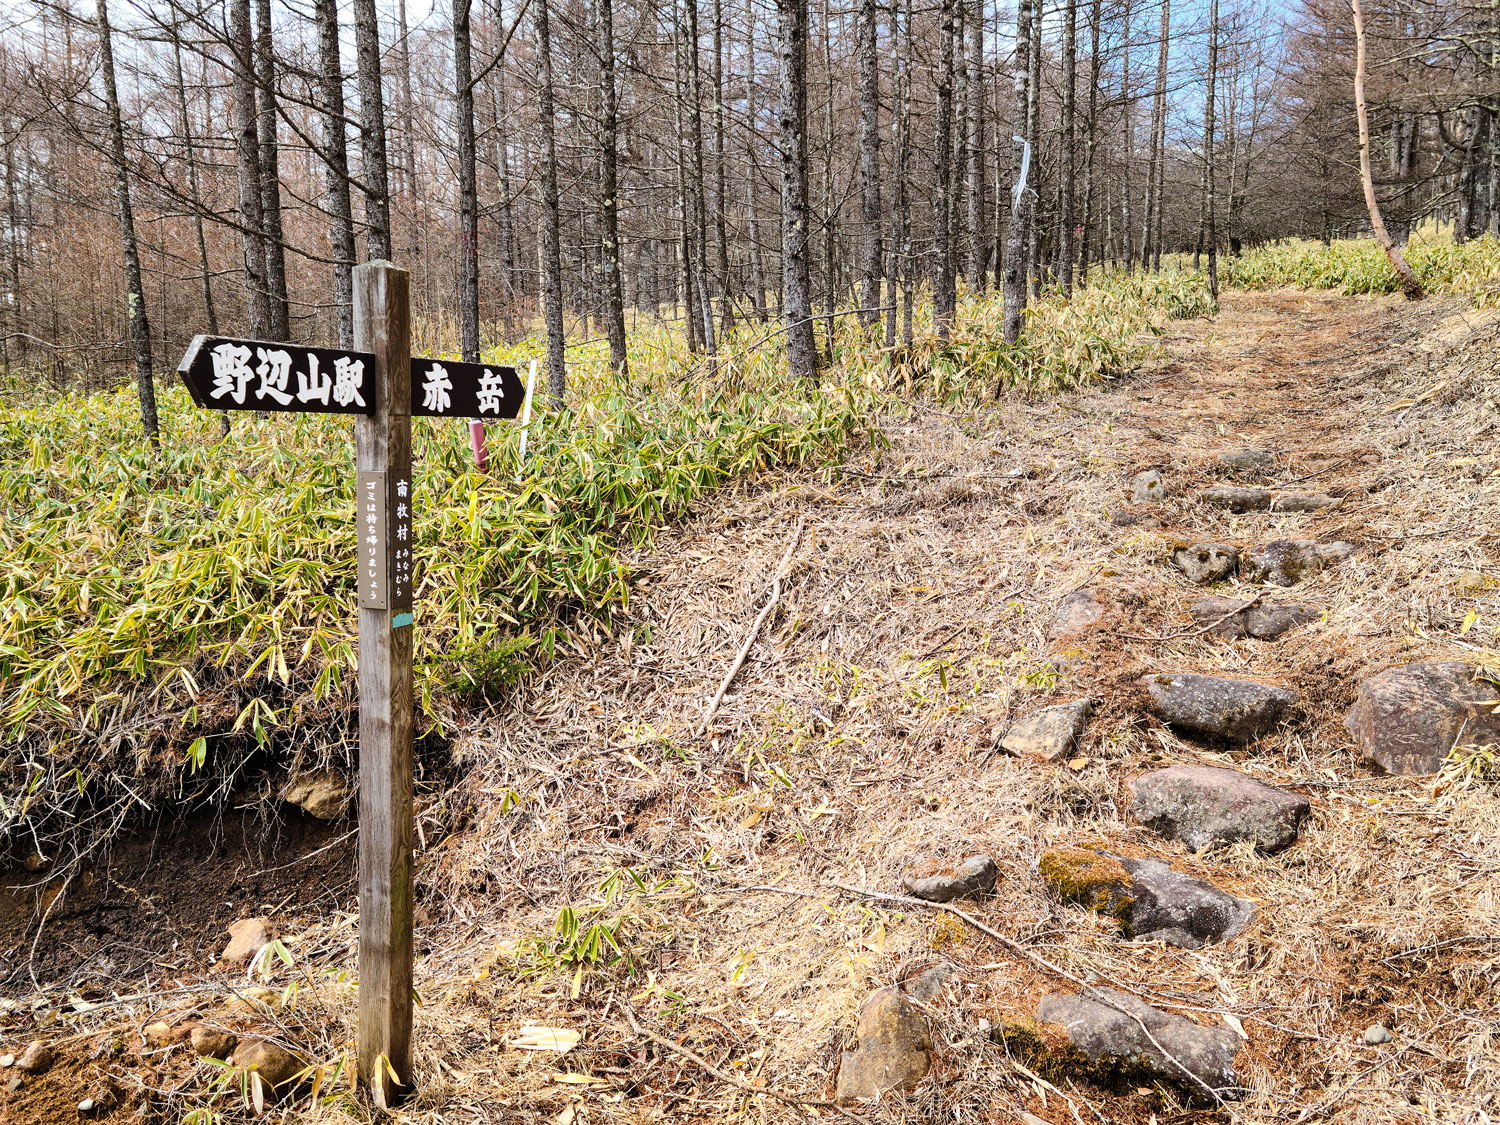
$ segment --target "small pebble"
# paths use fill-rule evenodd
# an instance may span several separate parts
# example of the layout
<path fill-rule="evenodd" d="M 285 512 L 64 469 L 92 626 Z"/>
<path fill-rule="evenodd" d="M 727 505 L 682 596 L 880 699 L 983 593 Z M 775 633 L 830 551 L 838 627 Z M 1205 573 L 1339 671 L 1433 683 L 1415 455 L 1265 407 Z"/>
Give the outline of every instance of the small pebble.
<path fill-rule="evenodd" d="M 94 1109 L 95 1103 L 93 1099 L 89 1098 L 85 1098 L 78 1103 L 78 1111 L 82 1114 L 88 1114 Z"/>
<path fill-rule="evenodd" d="M 1364 1042 L 1368 1045 L 1374 1046 L 1387 1043 L 1392 1041 L 1392 1035 L 1385 1027 L 1378 1025 L 1373 1025 L 1364 1032 Z"/>
<path fill-rule="evenodd" d="M 22 1085 L 22 1080 L 18 1077 L 16 1077 L 11 1079 L 6 1088 L 8 1093 L 14 1093 L 20 1089 Z"/>
<path fill-rule="evenodd" d="M 16 1056 L 12 1053 L 8 1053 L 0 1057 L 0 1068 L 8 1068 L 14 1065 Z"/>

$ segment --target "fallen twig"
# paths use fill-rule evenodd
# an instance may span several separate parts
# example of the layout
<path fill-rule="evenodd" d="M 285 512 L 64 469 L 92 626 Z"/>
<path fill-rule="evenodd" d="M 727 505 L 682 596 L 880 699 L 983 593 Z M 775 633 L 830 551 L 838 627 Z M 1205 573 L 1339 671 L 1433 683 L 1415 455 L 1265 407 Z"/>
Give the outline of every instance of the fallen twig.
<path fill-rule="evenodd" d="M 1193 629 L 1180 631 L 1159 636 L 1149 635 L 1117 634 L 1122 638 L 1149 641 L 1163 641 L 1198 635 L 1211 630 L 1259 602 L 1263 595 L 1259 594 L 1236 606 L 1221 617 L 1205 625 Z"/>
<path fill-rule="evenodd" d="M 834 1110 L 850 1120 L 867 1125 L 865 1119 L 832 1101 L 806 1098 L 780 1092 L 772 1088 L 756 1086 L 715 1066 L 698 1054 L 666 1037 L 641 1026 L 632 1010 L 627 1004 L 617 1001 L 617 1005 L 624 1015 L 633 1032 L 654 1042 L 685 1058 L 716 1078 L 745 1092 L 759 1096 L 768 1096 L 789 1105 Z"/>
<path fill-rule="evenodd" d="M 776 570 L 768 599 L 754 621 L 742 645 L 702 718 L 697 731 L 700 735 L 706 731 L 718 709 L 727 690 L 743 664 L 766 618 L 778 602 L 780 597 L 782 580 L 800 539 L 806 518 L 800 514 L 786 551 Z"/>

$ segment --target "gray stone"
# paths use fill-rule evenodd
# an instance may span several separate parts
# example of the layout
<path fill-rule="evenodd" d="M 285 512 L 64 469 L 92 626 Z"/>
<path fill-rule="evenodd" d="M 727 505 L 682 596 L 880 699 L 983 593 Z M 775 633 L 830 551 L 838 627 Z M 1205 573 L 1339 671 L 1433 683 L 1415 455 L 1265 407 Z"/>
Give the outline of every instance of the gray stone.
<path fill-rule="evenodd" d="M 17 1057 L 12 1053 L 8 1053 L 0 1057 L 0 1069 L 7 1069 L 14 1065 Z"/>
<path fill-rule="evenodd" d="M 14 1077 L 6 1084 L 6 1089 L 8 1093 L 14 1093 L 20 1090 L 23 1085 L 23 1080 L 18 1077 Z"/>
<path fill-rule="evenodd" d="M 47 1072 L 53 1065 L 55 1056 L 52 1048 L 42 1041 L 38 1040 L 30 1043 L 23 1051 L 15 1063 L 16 1068 L 27 1074 L 38 1075 Z"/>
<path fill-rule="evenodd" d="M 333 770 L 327 770 L 314 773 L 301 775 L 282 790 L 282 800 L 298 806 L 311 815 L 321 820 L 333 820 L 342 817 L 354 792 L 341 774 Z"/>
<path fill-rule="evenodd" d="M 1160 940 L 1182 948 L 1193 949 L 1234 937 L 1255 914 L 1253 903 L 1221 890 L 1210 883 L 1174 870 L 1161 860 L 1115 857 L 1130 877 L 1129 895 L 1132 899 L 1126 933 L 1139 940 Z"/>
<path fill-rule="evenodd" d="M 1393 1037 L 1389 1030 L 1381 1025 L 1377 1024 L 1367 1028 L 1363 1035 L 1363 1039 L 1366 1045 L 1375 1046 L 1391 1042 Z"/>
<path fill-rule="evenodd" d="M 907 874 L 903 882 L 914 897 L 935 902 L 949 902 L 960 898 L 988 892 L 994 888 L 998 873 L 995 861 L 989 855 L 976 855 L 966 859 L 956 868 L 951 868 L 924 875 Z"/>
<path fill-rule="evenodd" d="M 284 1092 L 298 1073 L 306 1066 L 298 1057 L 279 1045 L 266 1040 L 248 1040 L 240 1043 L 230 1059 L 231 1064 L 244 1070 L 252 1070 L 260 1075 L 262 1081 L 268 1088 L 267 1092 L 276 1095 Z"/>
<path fill-rule="evenodd" d="M 221 956 L 221 962 L 228 965 L 236 965 L 249 961 L 274 935 L 269 922 L 263 918 L 246 918 L 235 921 L 228 928 L 230 939 Z"/>
<path fill-rule="evenodd" d="M 1060 898 L 1117 919 L 1125 936 L 1145 940 L 1159 940 L 1191 950 L 1235 935 L 1254 913 L 1253 905 L 1204 882 L 1173 870 L 1167 863 L 1158 860 L 1123 857 L 1084 848 L 1063 848 L 1047 850 L 1038 860 L 1038 873 Z"/>
<path fill-rule="evenodd" d="M 1179 840 L 1194 851 L 1250 839 L 1261 853 L 1277 853 L 1294 843 L 1311 807 L 1307 799 L 1231 770 L 1198 765 L 1177 765 L 1136 777 L 1131 783 L 1134 819 L 1166 837 Z"/>
<path fill-rule="evenodd" d="M 1268 469 L 1274 465 L 1274 457 L 1269 451 L 1258 449 L 1244 449 L 1219 455 L 1217 459 L 1220 465 L 1226 469 L 1236 472 L 1254 472 Z"/>
<path fill-rule="evenodd" d="M 1267 582 L 1285 587 L 1289 587 L 1353 555 L 1356 549 L 1352 544 L 1340 541 L 1325 544 L 1310 540 L 1276 540 L 1250 548 L 1242 565 L 1242 574 L 1253 582 Z"/>
<path fill-rule="evenodd" d="M 1188 1090 L 1196 1102 L 1213 1102 L 1209 1089 L 1223 1100 L 1238 1100 L 1243 1092 L 1233 1062 L 1244 1041 L 1228 1028 L 1205 1027 L 1183 1017 L 1161 1011 L 1130 995 L 1112 988 L 1091 987 L 1078 994 L 1046 994 L 1038 1004 L 1037 1021 L 1062 1027 L 1070 1043 L 1092 1062 L 1117 1071 L 1118 1077 L 1128 1079 L 1142 1069 Z"/>
<path fill-rule="evenodd" d="M 1236 513 L 1267 510 L 1271 505 L 1271 494 L 1263 489 L 1231 487 L 1216 487 L 1200 491 L 1199 496 L 1200 501 L 1211 506 L 1223 508 Z"/>
<path fill-rule="evenodd" d="M 861 1008 L 856 1027 L 856 1048 L 842 1054 L 838 1073 L 835 1100 L 840 1106 L 877 1098 L 890 1091 L 910 1091 L 930 1072 L 932 1044 L 926 1019 L 897 988 L 883 988 L 871 994 Z"/>
<path fill-rule="evenodd" d="M 1111 525 L 1118 528 L 1137 527 L 1158 527 L 1158 521 L 1147 513 L 1126 509 L 1122 509 L 1114 512 L 1111 516 Z"/>
<path fill-rule="evenodd" d="M 1245 599 L 1214 597 L 1199 598 L 1190 606 L 1190 612 L 1200 626 L 1216 622 L 1207 634 L 1229 638 L 1252 637 L 1264 640 L 1274 640 L 1294 629 L 1317 620 L 1321 614 L 1315 607 L 1302 603 L 1257 604 L 1232 613 L 1236 606 L 1243 606 Z"/>
<path fill-rule="evenodd" d="M 1012 725 L 1000 741 L 1001 749 L 1014 755 L 1030 754 L 1053 760 L 1063 757 L 1073 750 L 1082 734 L 1092 707 L 1092 700 L 1085 698 L 1043 708 L 1024 717 Z"/>
<path fill-rule="evenodd" d="M 190 1045 L 195 1054 L 201 1057 L 208 1057 L 222 1060 L 228 1058 L 239 1042 L 234 1034 L 200 1025 L 192 1028 L 190 1035 Z"/>
<path fill-rule="evenodd" d="M 1225 580 L 1234 574 L 1239 564 L 1239 552 L 1235 547 L 1217 543 L 1206 542 L 1179 546 L 1172 549 L 1170 556 L 1171 562 L 1186 575 L 1191 582 L 1199 585 Z"/>
<path fill-rule="evenodd" d="M 1058 606 L 1050 634 L 1050 638 L 1057 639 L 1075 634 L 1097 623 L 1103 618 L 1104 609 L 1091 589 L 1080 589 L 1072 592 L 1062 599 Z"/>
<path fill-rule="evenodd" d="M 1338 502 L 1337 498 L 1324 494 L 1293 494 L 1280 494 L 1272 504 L 1272 511 L 1293 513 L 1310 512 L 1334 505 Z"/>
<path fill-rule="evenodd" d="M 907 995 L 917 1002 L 923 1004 L 930 1004 L 940 993 L 946 981 L 956 971 L 955 966 L 945 960 L 927 968 L 903 984 L 903 988 Z"/>
<path fill-rule="evenodd" d="M 1273 729 L 1298 698 L 1295 693 L 1273 685 L 1190 673 L 1151 673 L 1140 680 L 1150 696 L 1152 712 L 1174 727 L 1196 734 L 1220 738 L 1243 744 Z"/>
<path fill-rule="evenodd" d="M 1463 662 L 1412 663 L 1390 668 L 1364 681 L 1344 722 L 1361 751 L 1364 761 L 1384 773 L 1402 775 L 1436 774 L 1457 742 L 1467 746 L 1495 746 L 1500 743 L 1500 715 L 1493 704 L 1500 699 L 1500 691 L 1488 681 L 1475 679 L 1476 668 Z"/>
<path fill-rule="evenodd" d="M 1137 474 L 1132 480 L 1131 485 L 1132 498 L 1136 501 L 1156 503 L 1166 499 L 1166 490 L 1162 474 L 1154 469 Z"/>

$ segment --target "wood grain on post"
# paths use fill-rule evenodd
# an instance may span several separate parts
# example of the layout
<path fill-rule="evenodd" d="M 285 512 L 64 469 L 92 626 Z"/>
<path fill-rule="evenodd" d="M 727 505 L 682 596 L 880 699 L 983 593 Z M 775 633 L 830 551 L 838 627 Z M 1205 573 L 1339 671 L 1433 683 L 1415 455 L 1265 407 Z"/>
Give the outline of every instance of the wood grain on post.
<path fill-rule="evenodd" d="M 392 627 L 398 609 L 359 609 L 359 905 L 358 1072 L 379 1105 L 391 1106 L 411 1083 L 413 794 L 412 727 L 412 625 Z M 375 355 L 375 414 L 356 420 L 356 468 L 409 478 L 411 464 L 409 274 L 386 261 L 374 261 L 354 268 L 355 348 Z M 395 549 L 388 535 L 385 549 Z"/>

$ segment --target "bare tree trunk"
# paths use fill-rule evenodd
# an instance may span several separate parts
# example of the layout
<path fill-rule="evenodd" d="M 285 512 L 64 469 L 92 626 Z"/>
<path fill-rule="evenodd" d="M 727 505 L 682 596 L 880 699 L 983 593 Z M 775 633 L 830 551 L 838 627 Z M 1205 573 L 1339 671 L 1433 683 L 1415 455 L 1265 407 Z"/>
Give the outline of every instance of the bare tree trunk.
<path fill-rule="evenodd" d="M 717 277 L 717 287 L 719 292 L 721 328 L 726 332 L 734 326 L 734 316 L 727 228 L 728 206 L 726 186 L 726 143 L 723 65 L 724 61 L 722 0 L 713 0 L 714 27 L 712 36 L 714 59 L 713 67 L 714 199 L 714 219 Z"/>
<path fill-rule="evenodd" d="M 756 27 L 756 8 L 753 0 L 746 1 L 746 114 L 748 122 L 746 145 L 747 166 L 745 180 L 745 190 L 752 285 L 754 289 L 753 304 L 757 319 L 763 324 L 768 318 L 766 297 L 767 282 L 762 249 L 757 190 L 759 169 L 758 150 L 758 107 L 756 97 L 757 70 L 755 41 Z"/>
<path fill-rule="evenodd" d="M 549 394 L 555 408 L 561 409 L 566 388 L 565 334 L 560 241 L 560 211 L 555 126 L 553 61 L 547 0 L 532 0 L 538 65 L 538 109 L 541 138 L 541 186 L 543 217 L 541 236 L 542 279 L 544 314 L 546 326 Z"/>
<path fill-rule="evenodd" d="M 480 332 L 478 232 L 478 181 L 472 63 L 471 0 L 452 0 L 454 79 L 456 107 L 458 186 L 460 218 L 459 273 L 459 298 L 462 357 L 465 362 L 480 362 Z"/>
<path fill-rule="evenodd" d="M 1122 154 L 1121 197 L 1122 221 L 1121 226 L 1123 257 L 1127 271 L 1133 271 L 1135 264 L 1131 209 L 1133 192 L 1132 175 L 1134 160 L 1135 128 L 1133 112 L 1134 100 L 1131 91 L 1131 76 L 1130 57 L 1132 5 L 1131 0 L 1125 0 L 1123 10 L 1121 99 L 1124 141 Z"/>
<path fill-rule="evenodd" d="M 389 183 L 379 30 L 374 0 L 353 0 L 361 129 L 362 185 L 366 199 L 366 235 L 368 256 L 372 260 L 390 259 L 392 252 L 390 228 Z"/>
<path fill-rule="evenodd" d="M 1360 0 L 1350 0 L 1356 37 L 1356 65 L 1354 79 L 1354 94 L 1359 133 L 1361 176 L 1365 198 L 1375 238 L 1385 252 L 1400 281 L 1404 295 L 1409 300 L 1420 300 L 1426 294 L 1400 249 L 1396 247 L 1386 230 L 1374 190 L 1369 150 L 1369 130 L 1364 86 L 1366 71 L 1366 44 L 1363 16 Z"/>
<path fill-rule="evenodd" d="M 897 94 L 898 122 L 898 145 L 895 175 L 897 195 L 897 241 L 899 252 L 902 300 L 902 343 L 909 354 L 914 346 L 913 312 L 914 294 L 914 272 L 912 264 L 911 205 L 908 176 L 911 144 L 911 73 L 913 62 L 913 0 L 904 0 L 904 38 L 901 44 Z"/>
<path fill-rule="evenodd" d="M 1161 245 L 1163 234 L 1163 205 L 1162 190 L 1164 178 L 1165 154 L 1164 148 L 1167 69 L 1169 53 L 1170 18 L 1170 0 L 1163 0 L 1161 9 L 1156 80 L 1153 102 L 1151 149 L 1148 173 L 1146 213 L 1142 244 L 1142 269 L 1160 268 Z"/>
<path fill-rule="evenodd" d="M 879 319 L 882 265 L 881 242 L 882 220 L 881 207 L 879 112 L 879 78 L 876 9 L 876 0 L 860 0 L 857 26 L 860 110 L 861 198 L 861 289 L 859 323 L 868 331 Z"/>
<path fill-rule="evenodd" d="M 337 7 L 337 0 L 316 0 L 315 12 L 319 27 L 319 85 L 321 105 L 325 115 L 323 134 L 326 197 L 330 218 L 331 247 L 334 259 L 334 299 L 337 309 L 338 340 L 341 348 L 353 348 L 353 288 L 352 271 L 356 258 L 345 124 L 345 105 Z"/>
<path fill-rule="evenodd" d="M 1098 101 L 1100 70 L 1101 0 L 1092 0 L 1089 19 L 1090 35 L 1090 63 L 1088 99 L 1086 157 L 1082 204 L 1082 218 L 1080 224 L 1082 235 L 1078 253 L 1078 284 L 1082 287 L 1087 285 L 1090 260 L 1090 243 L 1094 213 L 1094 179 L 1098 126 Z"/>
<path fill-rule="evenodd" d="M 1206 219 L 1205 238 L 1207 247 L 1209 287 L 1212 298 L 1217 303 L 1219 296 L 1217 257 L 1215 148 L 1219 13 L 1219 0 L 1210 0 L 1210 18 L 1207 78 L 1205 98 L 1204 133 L 1204 173 L 1206 185 L 1205 202 Z"/>
<path fill-rule="evenodd" d="M 603 274 L 604 316 L 613 369 L 622 375 L 628 374 L 628 365 L 619 245 L 617 129 L 618 125 L 613 14 L 612 0 L 596 0 L 598 20 L 600 76 L 601 263 Z M 718 139 L 722 146 L 722 131 Z"/>
<path fill-rule="evenodd" d="M 122 117 L 117 91 L 111 28 L 109 22 L 106 0 L 97 0 L 97 27 L 100 43 L 102 73 L 120 233 L 127 278 L 127 299 L 129 327 L 137 374 L 137 386 L 143 432 L 154 448 L 161 446 L 153 377 L 151 335 L 144 295 L 139 253 L 134 224 Z"/>
<path fill-rule="evenodd" d="M 263 233 L 260 156 L 254 63 L 254 45 L 250 0 L 234 0 L 230 13 L 230 43 L 233 62 L 239 214 L 249 333 L 254 338 L 267 339 L 271 332 L 271 307 L 266 272 L 266 247 Z"/>
<path fill-rule="evenodd" d="M 258 135 L 262 229 L 265 245 L 266 274 L 270 313 L 270 339 L 284 341 L 290 339 L 290 321 L 282 220 L 281 216 L 276 69 L 273 49 L 270 0 L 256 0 L 257 27 L 255 50 L 255 68 L 258 99 Z"/>
<path fill-rule="evenodd" d="M 206 322 L 210 334 L 218 335 L 218 324 L 211 282 L 211 270 L 207 249 L 203 218 L 203 208 L 195 149 L 196 143 L 188 107 L 182 63 L 180 34 L 175 24 L 171 30 L 175 87 L 186 161 L 188 183 L 193 212 L 195 241 L 198 254 Z M 15 230 L 14 219 L 10 229 Z"/>
<path fill-rule="evenodd" d="M 951 231 L 955 174 L 952 152 L 954 116 L 955 46 L 955 6 L 960 0 L 941 0 L 939 36 L 939 61 L 936 92 L 936 114 L 935 173 L 937 186 L 933 220 L 934 272 L 933 318 L 936 335 L 945 342 L 951 337 L 956 300 Z"/>
<path fill-rule="evenodd" d="M 835 315 L 838 299 L 838 256 L 837 252 L 839 201 L 835 199 L 834 168 L 833 153 L 835 141 L 834 111 L 835 87 L 832 63 L 832 14 L 830 0 L 823 0 L 821 16 L 825 89 L 823 121 L 823 147 L 822 206 L 824 222 L 824 247 L 823 276 L 825 299 L 825 343 L 831 358 L 835 340 Z"/>
<path fill-rule="evenodd" d="M 1031 182 L 1038 186 L 1032 193 L 1026 226 L 1027 240 L 1025 248 L 1027 274 L 1032 299 L 1040 299 L 1042 275 L 1040 256 L 1040 225 L 1036 212 L 1036 204 L 1040 199 L 1040 187 L 1044 181 L 1041 172 L 1041 117 L 1040 113 L 1043 11 L 1040 0 L 1033 0 L 1034 10 L 1030 23 L 1030 36 L 1028 53 L 1030 68 L 1027 93 L 1025 135 L 1030 145 L 1031 157 Z"/>
<path fill-rule="evenodd" d="M 807 0 L 777 0 L 778 26 L 780 148 L 782 196 L 784 314 L 788 363 L 792 376 L 814 381 L 818 374 L 818 360 L 812 320 L 808 255 L 809 225 L 807 147 Z"/>
<path fill-rule="evenodd" d="M 1022 145 L 1018 147 L 1016 163 L 1018 178 L 1013 191 L 1003 268 L 1003 340 L 1009 346 L 1015 345 L 1020 337 L 1027 298 L 1027 271 L 1028 221 L 1032 192 L 1021 176 L 1023 172 L 1029 174 Z M 1012 73 L 1017 120 L 1029 117 L 1033 99 L 1030 85 L 1033 24 L 1032 0 L 1017 0 L 1016 35 Z"/>
<path fill-rule="evenodd" d="M 966 113 L 968 180 L 967 203 L 967 222 L 969 247 L 968 282 L 973 293 L 983 294 L 988 280 L 990 244 L 986 229 L 985 135 L 984 20 L 985 0 L 972 0 L 972 8 L 966 19 L 967 47 Z"/>
<path fill-rule="evenodd" d="M 493 148 L 496 167 L 499 216 L 499 251 L 504 289 L 508 301 L 513 301 L 517 292 L 524 292 L 526 286 L 518 274 L 518 258 L 511 184 L 509 128 L 506 92 L 507 83 L 503 58 L 495 64 L 490 83 L 491 107 L 494 120 Z M 498 0 L 495 14 L 497 27 L 503 26 L 503 10 Z M 509 330 L 509 309 L 507 318 Z"/>
<path fill-rule="evenodd" d="M 1062 61 L 1063 67 L 1062 115 L 1060 130 L 1062 152 L 1059 257 L 1061 287 L 1065 296 L 1071 296 L 1073 287 L 1076 177 L 1076 48 L 1077 0 L 1065 0 Z"/>
<path fill-rule="evenodd" d="M 707 253 L 708 227 L 705 186 L 701 74 L 699 62 L 699 32 L 697 0 L 683 0 L 685 19 L 685 46 L 687 70 L 688 186 L 692 215 L 691 245 L 693 273 L 696 284 L 696 304 L 702 341 L 708 354 L 715 355 L 717 348 L 710 273 Z"/>

